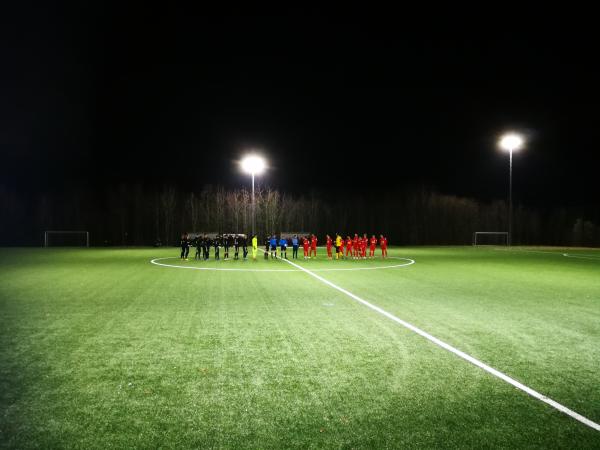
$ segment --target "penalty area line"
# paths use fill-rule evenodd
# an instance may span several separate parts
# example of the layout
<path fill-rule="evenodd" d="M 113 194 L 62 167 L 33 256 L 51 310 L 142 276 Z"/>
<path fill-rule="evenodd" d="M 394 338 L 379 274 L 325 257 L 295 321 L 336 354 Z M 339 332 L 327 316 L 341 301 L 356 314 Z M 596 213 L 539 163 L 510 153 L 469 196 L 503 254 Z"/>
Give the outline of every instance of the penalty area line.
<path fill-rule="evenodd" d="M 410 330 L 423 337 L 433 343 L 463 359 L 535 398 L 549 405 L 555 409 L 571 417 L 587 426 L 600 432 L 600 425 L 544 395 L 525 385 L 494 368 L 458 349 L 446 343 L 415 326 L 403 320 L 375 305 L 303 267 L 289 260 L 281 260 L 303 271 L 320 281 L 346 295 L 356 301 Z"/>

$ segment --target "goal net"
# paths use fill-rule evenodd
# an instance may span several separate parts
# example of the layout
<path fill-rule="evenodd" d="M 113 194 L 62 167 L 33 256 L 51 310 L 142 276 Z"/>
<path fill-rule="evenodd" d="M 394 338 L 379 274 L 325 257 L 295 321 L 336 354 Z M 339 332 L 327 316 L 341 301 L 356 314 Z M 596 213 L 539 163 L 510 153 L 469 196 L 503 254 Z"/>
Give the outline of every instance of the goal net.
<path fill-rule="evenodd" d="M 508 246 L 508 232 L 475 232 L 473 235 L 473 246 L 486 245 L 497 245 L 495 246 L 504 245 Z"/>
<path fill-rule="evenodd" d="M 45 231 L 44 236 L 44 247 L 51 247 L 64 246 L 75 247 L 89 247 L 89 231 Z"/>

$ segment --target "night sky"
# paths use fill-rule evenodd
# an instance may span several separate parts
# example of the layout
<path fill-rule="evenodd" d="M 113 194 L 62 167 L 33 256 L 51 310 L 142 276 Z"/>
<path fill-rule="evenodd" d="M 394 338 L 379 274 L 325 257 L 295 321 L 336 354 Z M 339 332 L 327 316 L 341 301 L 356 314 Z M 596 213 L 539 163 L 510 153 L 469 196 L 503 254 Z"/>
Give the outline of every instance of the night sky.
<path fill-rule="evenodd" d="M 273 165 L 263 181 L 274 187 L 296 193 L 345 189 L 352 192 L 425 185 L 446 193 L 487 200 L 507 197 L 508 155 L 496 150 L 496 139 L 505 130 L 519 130 L 528 136 L 528 148 L 514 157 L 515 200 L 533 206 L 598 204 L 599 186 L 598 132 L 600 89 L 595 36 L 590 28 L 515 23 L 513 27 L 480 21 L 472 27 L 414 21 L 409 16 L 351 17 L 302 12 L 283 16 L 229 15 L 199 15 L 187 10 L 115 9 L 57 9 L 53 6 L 42 9 L 19 9 L 3 15 L 0 31 L 2 62 L 0 77 L 0 183 L 12 189 L 33 192 L 84 187 L 100 189 L 107 184 L 139 182 L 151 187 L 171 183 L 183 189 L 197 189 L 208 183 L 237 187 L 249 182 L 234 163 L 248 148 L 259 148 Z"/>

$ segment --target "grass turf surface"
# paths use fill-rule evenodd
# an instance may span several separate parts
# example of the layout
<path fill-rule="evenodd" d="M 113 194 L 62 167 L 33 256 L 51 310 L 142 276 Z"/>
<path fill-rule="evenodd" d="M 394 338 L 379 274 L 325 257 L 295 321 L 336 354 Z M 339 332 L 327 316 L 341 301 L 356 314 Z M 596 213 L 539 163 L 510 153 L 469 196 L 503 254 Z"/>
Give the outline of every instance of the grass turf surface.
<path fill-rule="evenodd" d="M 9 447 L 146 448 L 150 447 L 349 448 L 421 447 L 600 448 L 600 434 L 449 353 L 301 271 L 276 273 L 185 270 L 149 264 L 152 258 L 176 256 L 178 249 L 0 249 L 0 446 Z M 600 254 L 596 250 L 441 248 L 393 248 L 389 255 L 415 259 L 415 265 L 381 270 L 317 272 L 319 275 L 479 359 L 596 422 L 600 422 Z M 289 264 L 263 261 L 180 262 L 177 258 L 160 262 L 214 268 L 294 269 Z M 382 266 L 381 261 L 327 261 L 322 257 L 298 263 L 310 270 Z"/>

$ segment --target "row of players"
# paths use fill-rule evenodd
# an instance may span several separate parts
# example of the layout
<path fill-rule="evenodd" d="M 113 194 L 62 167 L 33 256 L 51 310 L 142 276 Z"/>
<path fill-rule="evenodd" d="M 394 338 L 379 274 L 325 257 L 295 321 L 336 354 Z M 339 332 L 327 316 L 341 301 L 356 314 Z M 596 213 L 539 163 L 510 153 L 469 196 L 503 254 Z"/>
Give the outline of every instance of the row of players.
<path fill-rule="evenodd" d="M 382 258 L 387 257 L 387 238 L 380 234 L 379 241 L 374 235 L 369 239 L 366 233 L 361 237 L 355 234 L 353 239 L 349 236 L 345 239 L 338 234 L 333 240 L 330 235 L 326 235 L 326 247 L 328 259 L 333 259 L 333 251 L 335 248 L 335 259 L 349 258 L 356 259 L 367 259 L 367 246 L 369 249 L 369 258 L 375 257 L 375 249 L 379 243 Z M 265 243 L 265 259 L 267 259 L 270 251 L 271 258 L 277 258 L 277 250 L 278 244 L 280 249 L 280 257 L 287 259 L 287 247 L 291 244 L 293 251 L 292 258 L 297 260 L 299 244 L 301 241 L 304 252 L 304 259 L 316 258 L 318 238 L 314 234 L 299 239 L 296 234 L 289 240 L 282 237 L 278 240 L 276 234 L 267 239 Z"/>
<path fill-rule="evenodd" d="M 234 260 L 239 259 L 239 251 L 241 246 L 244 261 L 248 257 L 247 235 L 242 234 L 233 234 L 217 236 L 212 238 L 205 235 L 190 239 L 188 233 L 183 233 L 181 239 L 181 259 L 188 259 L 190 246 L 196 247 L 195 259 L 201 259 L 208 260 L 210 256 L 210 248 L 213 247 L 216 261 L 220 259 L 220 248 L 223 247 L 225 260 L 229 259 L 229 250 L 232 246 L 234 250 Z M 361 238 L 356 233 L 352 239 L 349 235 L 345 240 L 337 233 L 335 239 L 326 234 L 326 247 L 328 259 L 333 259 L 333 249 L 335 249 L 335 259 L 345 258 L 360 259 L 367 259 L 367 246 L 369 250 L 369 258 L 374 258 L 376 248 L 379 244 L 382 258 L 386 258 L 388 242 L 386 237 L 381 234 L 378 240 L 374 235 L 369 239 L 366 233 Z M 266 238 L 264 257 L 268 260 L 270 254 L 272 258 L 277 258 L 277 250 L 279 246 L 280 257 L 287 259 L 287 247 L 292 246 L 292 259 L 298 259 L 298 245 L 302 244 L 304 252 L 304 259 L 316 258 L 318 238 L 314 234 L 299 238 L 297 234 L 288 239 L 282 236 L 278 238 L 275 234 Z M 256 235 L 251 239 L 252 251 L 252 258 L 256 260 L 258 245 L 258 240 Z"/>
<path fill-rule="evenodd" d="M 248 253 L 247 236 L 243 234 L 231 234 L 212 237 L 200 235 L 191 239 L 187 233 L 183 233 L 180 240 L 181 252 L 181 259 L 188 260 L 190 246 L 196 247 L 196 252 L 194 258 L 208 260 L 210 257 L 210 250 L 213 246 L 216 261 L 220 259 L 220 248 L 222 247 L 224 251 L 224 260 L 229 259 L 230 248 L 233 247 L 235 260 L 239 259 L 240 246 L 243 253 L 243 259 L 247 259 Z M 253 257 L 256 258 L 256 236 L 252 238 L 253 250 Z"/>

